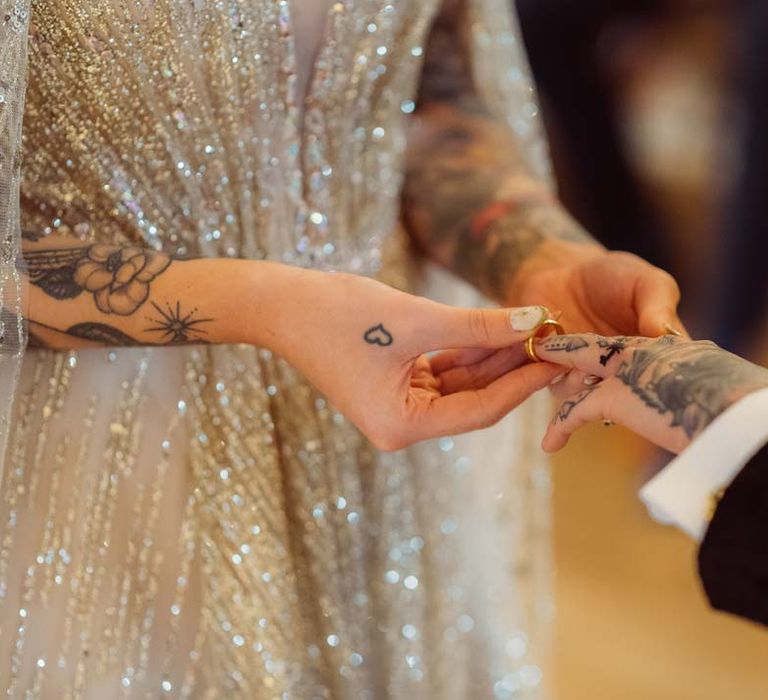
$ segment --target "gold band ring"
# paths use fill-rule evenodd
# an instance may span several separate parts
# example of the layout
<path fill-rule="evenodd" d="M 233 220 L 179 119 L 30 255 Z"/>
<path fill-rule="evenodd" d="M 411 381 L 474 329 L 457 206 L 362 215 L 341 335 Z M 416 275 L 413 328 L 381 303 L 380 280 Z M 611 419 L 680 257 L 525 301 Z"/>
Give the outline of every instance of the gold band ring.
<path fill-rule="evenodd" d="M 549 318 L 545 320 L 535 328 L 532 335 L 525 341 L 524 346 L 525 353 L 532 362 L 541 362 L 541 359 L 536 355 L 534 343 L 537 339 L 544 337 L 552 331 L 557 335 L 564 335 L 565 331 L 562 325 L 554 319 Z"/>

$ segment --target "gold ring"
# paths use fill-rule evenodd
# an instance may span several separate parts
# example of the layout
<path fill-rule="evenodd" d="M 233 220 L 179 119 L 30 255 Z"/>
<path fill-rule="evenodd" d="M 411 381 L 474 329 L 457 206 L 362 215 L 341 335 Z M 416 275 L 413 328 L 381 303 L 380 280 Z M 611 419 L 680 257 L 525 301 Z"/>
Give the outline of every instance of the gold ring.
<path fill-rule="evenodd" d="M 535 328 L 533 333 L 525 342 L 524 346 L 525 352 L 529 359 L 534 362 L 541 362 L 541 360 L 536 354 L 534 346 L 535 340 L 546 335 L 550 330 L 554 331 L 556 335 L 564 335 L 565 331 L 562 325 L 554 319 L 550 318 L 545 320 Z"/>

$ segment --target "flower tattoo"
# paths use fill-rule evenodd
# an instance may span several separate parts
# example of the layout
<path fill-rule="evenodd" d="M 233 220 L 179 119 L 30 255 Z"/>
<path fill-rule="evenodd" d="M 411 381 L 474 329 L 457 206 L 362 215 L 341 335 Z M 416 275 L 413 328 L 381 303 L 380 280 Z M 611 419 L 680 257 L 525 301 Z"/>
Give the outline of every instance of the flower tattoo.
<path fill-rule="evenodd" d="M 143 249 L 135 245 L 123 246 L 97 243 L 85 246 L 24 249 L 21 264 L 31 283 L 53 299 L 68 300 L 90 295 L 101 314 L 126 317 L 135 314 L 144 306 L 151 307 L 157 313 L 144 317 L 153 324 L 144 331 L 161 334 L 147 339 L 133 337 L 120 327 L 99 317 L 90 318 L 65 328 L 30 319 L 30 343 L 36 347 L 59 347 L 49 342 L 62 334 L 99 345 L 132 347 L 142 345 L 161 345 L 204 343 L 207 331 L 203 326 L 215 319 L 200 317 L 197 307 L 189 308 L 183 300 L 176 300 L 175 305 L 167 301 L 163 308 L 152 298 L 154 281 L 168 269 L 172 262 L 180 263 L 190 258 L 180 258 L 152 249 Z M 27 240 L 37 242 L 27 235 Z"/>
<path fill-rule="evenodd" d="M 61 300 L 78 298 L 84 291 L 92 294 L 97 307 L 102 313 L 126 316 L 132 314 L 148 299 L 151 282 L 171 265 L 172 257 L 163 252 L 143 249 L 133 246 L 119 246 L 99 243 L 84 247 L 24 251 L 24 263 L 31 283 L 45 291 L 49 296 Z"/>
<path fill-rule="evenodd" d="M 145 302 L 149 295 L 151 281 L 171 264 L 171 259 L 167 254 L 134 247 L 117 248 L 110 245 L 96 244 L 87 248 L 87 256 L 78 261 L 74 270 L 73 279 L 76 284 L 94 295 L 95 302 L 100 311 L 107 314 L 129 315 Z"/>

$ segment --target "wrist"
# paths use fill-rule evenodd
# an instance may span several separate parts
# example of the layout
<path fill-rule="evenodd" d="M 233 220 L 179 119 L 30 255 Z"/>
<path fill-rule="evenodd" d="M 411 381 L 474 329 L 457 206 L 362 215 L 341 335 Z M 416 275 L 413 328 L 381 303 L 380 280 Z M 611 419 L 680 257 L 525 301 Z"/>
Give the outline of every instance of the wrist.
<path fill-rule="evenodd" d="M 696 431 L 689 435 L 690 440 L 695 439 L 715 420 L 755 393 L 768 389 L 768 370 L 718 348 L 717 352 L 722 353 L 723 360 L 718 367 L 722 390 L 718 403 L 715 396 L 710 396 L 711 413 L 708 420 L 700 425 Z M 690 393 L 695 393 L 696 387 L 696 379 L 692 377 Z"/>
<path fill-rule="evenodd" d="M 307 284 L 305 278 L 308 272 L 304 269 L 274 262 L 245 260 L 238 260 L 232 271 L 232 276 L 226 291 L 232 337 L 231 342 L 249 344 L 279 353 L 283 353 L 286 337 L 290 331 L 289 320 L 296 317 L 296 305 L 299 300 L 301 288 Z"/>
<path fill-rule="evenodd" d="M 547 191 L 522 191 L 498 200 L 474 216 L 470 228 L 471 250 L 458 262 L 460 270 L 464 267 L 464 276 L 474 281 L 500 303 L 515 305 L 528 297 L 525 293 L 530 281 L 535 281 L 534 286 L 540 287 L 541 274 L 561 270 L 573 265 L 574 260 L 582 259 L 603 250 Z"/>
<path fill-rule="evenodd" d="M 512 306 L 525 305 L 540 293 L 542 286 L 546 286 L 546 278 L 551 275 L 561 277 L 567 269 L 572 269 L 575 263 L 605 254 L 606 249 L 596 241 L 588 237 L 581 241 L 570 240 L 554 237 L 546 237 L 522 263 L 510 281 L 503 304 Z"/>
<path fill-rule="evenodd" d="M 737 388 L 732 392 L 721 413 L 724 412 L 740 401 L 755 393 L 768 388 L 768 371 L 761 367 L 755 366 L 755 375 L 754 380 L 743 386 Z"/>

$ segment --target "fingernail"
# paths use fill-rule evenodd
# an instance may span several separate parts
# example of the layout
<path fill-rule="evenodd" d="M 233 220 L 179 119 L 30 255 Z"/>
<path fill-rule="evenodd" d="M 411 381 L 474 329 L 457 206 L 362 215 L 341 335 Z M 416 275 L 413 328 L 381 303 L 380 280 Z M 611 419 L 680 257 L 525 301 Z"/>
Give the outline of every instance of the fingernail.
<path fill-rule="evenodd" d="M 682 332 L 677 329 L 670 324 L 665 322 L 664 327 L 665 329 L 669 334 L 674 335 L 678 337 L 682 337 Z"/>
<path fill-rule="evenodd" d="M 602 378 L 598 376 L 594 375 L 587 375 L 583 380 L 583 384 L 587 386 L 593 386 L 601 382 Z"/>
<path fill-rule="evenodd" d="M 552 380 L 551 381 L 549 386 L 554 385 L 562 381 L 565 377 L 567 373 L 568 372 L 562 372 L 562 373 L 558 375 Z"/>
<path fill-rule="evenodd" d="M 529 331 L 534 329 L 548 316 L 548 310 L 541 306 L 530 306 L 528 307 L 523 307 L 511 310 L 509 316 L 510 324 L 513 330 L 518 331 Z"/>

